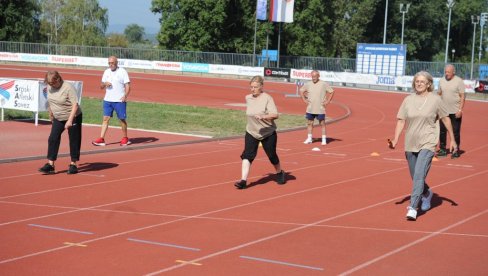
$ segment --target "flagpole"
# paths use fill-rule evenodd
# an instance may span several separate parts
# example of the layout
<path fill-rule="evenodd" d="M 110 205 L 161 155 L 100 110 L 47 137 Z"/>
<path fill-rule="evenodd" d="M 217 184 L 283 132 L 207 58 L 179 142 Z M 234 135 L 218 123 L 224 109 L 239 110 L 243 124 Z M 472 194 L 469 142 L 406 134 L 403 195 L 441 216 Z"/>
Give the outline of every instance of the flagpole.
<path fill-rule="evenodd" d="M 254 68 L 255 65 L 256 57 L 256 40 L 257 24 L 257 8 L 256 6 L 255 19 L 255 23 L 254 34 L 254 38 L 253 55 L 253 60 L 252 64 Z"/>
<path fill-rule="evenodd" d="M 266 67 L 269 67 L 269 54 L 268 50 L 269 46 L 268 48 L 269 44 L 269 32 L 267 29 L 266 34 L 267 32 L 266 41 Z"/>

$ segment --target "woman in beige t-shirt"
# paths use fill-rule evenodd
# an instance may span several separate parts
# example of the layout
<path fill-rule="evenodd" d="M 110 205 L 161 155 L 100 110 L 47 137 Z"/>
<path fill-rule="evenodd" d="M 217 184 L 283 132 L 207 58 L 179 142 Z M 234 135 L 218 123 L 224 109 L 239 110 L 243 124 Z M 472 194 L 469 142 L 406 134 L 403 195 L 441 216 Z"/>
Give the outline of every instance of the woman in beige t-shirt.
<path fill-rule="evenodd" d="M 70 83 L 64 81 L 58 71 L 47 71 L 44 82 L 48 85 L 47 90 L 47 95 L 49 116 L 52 124 L 50 135 L 48 139 L 48 151 L 47 156 L 48 162 L 38 170 L 45 174 L 55 174 L 55 166 L 54 164 L 57 159 L 61 140 L 61 136 L 64 130 L 68 130 L 71 161 L 68 167 L 67 174 L 78 174 L 77 162 L 80 158 L 80 154 L 82 133 L 82 111 L 78 104 L 79 100 L 76 90 Z"/>
<path fill-rule="evenodd" d="M 405 155 L 408 162 L 410 172 L 413 182 L 413 187 L 410 202 L 406 216 L 408 220 L 416 220 L 418 206 L 421 200 L 421 211 L 427 211 L 431 206 L 430 202 L 433 194 L 425 180 L 429 171 L 439 137 L 438 123 L 439 117 L 446 126 L 449 132 L 451 139 L 451 150 L 456 151 L 457 147 L 453 134 L 449 117 L 445 105 L 439 96 L 433 93 L 433 78 L 428 72 L 422 71 L 415 75 L 412 83 L 413 93 L 404 99 L 398 111 L 394 138 L 390 143 L 390 148 L 395 148 L 398 142 L 399 137 L 406 123 L 407 125 L 405 136 Z"/>
<path fill-rule="evenodd" d="M 236 188 L 241 189 L 246 188 L 247 183 L 247 179 L 250 169 L 251 164 L 256 156 L 260 142 L 264 150 L 276 171 L 277 182 L 280 184 L 285 184 L 285 173 L 281 168 L 280 161 L 276 152 L 277 138 L 275 121 L 279 117 L 277 109 L 273 99 L 269 94 L 263 92 L 264 79 L 260 76 L 256 76 L 251 79 L 250 84 L 251 94 L 246 96 L 246 108 L 247 122 L 245 140 L 245 148 L 241 155 L 242 163 L 242 169 L 241 180 L 235 183 Z"/>

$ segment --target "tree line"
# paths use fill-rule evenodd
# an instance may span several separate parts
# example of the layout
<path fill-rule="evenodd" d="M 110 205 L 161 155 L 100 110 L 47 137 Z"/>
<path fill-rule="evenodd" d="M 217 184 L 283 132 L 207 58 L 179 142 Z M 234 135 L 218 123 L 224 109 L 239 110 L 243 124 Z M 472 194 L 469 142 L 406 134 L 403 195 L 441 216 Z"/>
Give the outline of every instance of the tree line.
<path fill-rule="evenodd" d="M 352 58 L 356 55 L 356 43 L 383 43 L 384 33 L 385 5 L 388 1 L 386 43 L 391 44 L 400 44 L 402 28 L 402 15 L 399 4 L 410 4 L 404 20 L 404 42 L 407 46 L 407 59 L 423 61 L 444 61 L 449 13 L 446 0 L 294 0 L 294 23 L 280 23 L 264 21 L 256 21 L 256 0 L 247 1 L 231 0 L 153 0 L 150 10 L 160 15 L 161 27 L 157 37 L 159 49 L 253 54 L 255 35 L 257 53 L 264 49 L 276 49 L 280 43 L 280 55 L 299 56 Z M 109 19 L 107 9 L 101 8 L 97 0 L 0 0 L 0 40 L 78 45 L 126 47 L 132 43 L 140 41 L 145 29 L 135 24 L 130 24 L 123 34 L 106 34 Z M 450 21 L 449 49 L 448 53 L 450 61 L 467 62 L 471 60 L 474 25 L 471 20 L 472 15 L 479 15 L 488 10 L 488 2 L 481 0 L 455 0 Z M 479 51 L 481 27 L 478 22 L 476 36 L 474 40 L 476 57 Z M 484 61 L 488 60 L 485 54 L 486 43 L 481 43 Z"/>

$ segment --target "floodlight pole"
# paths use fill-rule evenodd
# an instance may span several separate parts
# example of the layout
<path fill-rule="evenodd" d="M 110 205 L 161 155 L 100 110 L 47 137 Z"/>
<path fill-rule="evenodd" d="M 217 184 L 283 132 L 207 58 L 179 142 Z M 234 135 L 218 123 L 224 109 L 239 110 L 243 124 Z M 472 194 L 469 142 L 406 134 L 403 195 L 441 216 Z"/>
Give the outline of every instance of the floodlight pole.
<path fill-rule="evenodd" d="M 388 0 L 386 0 L 385 12 L 384 21 L 384 29 L 383 44 L 386 44 L 386 39 L 387 23 L 388 7 Z"/>
<path fill-rule="evenodd" d="M 477 62 L 481 63 L 481 59 L 482 55 L 483 47 L 482 45 L 484 28 L 485 23 L 488 16 L 488 13 L 481 13 L 480 22 L 480 38 L 479 55 L 479 61 Z"/>
<path fill-rule="evenodd" d="M 454 0 L 447 0 L 447 6 L 449 10 L 448 26 L 447 31 L 446 47 L 445 54 L 445 62 L 447 65 L 448 55 L 449 37 L 450 28 L 451 16 L 452 9 L 455 3 Z"/>
<path fill-rule="evenodd" d="M 405 5 L 404 4 L 400 4 L 400 11 L 402 14 L 402 26 L 401 39 L 401 43 L 403 46 L 404 36 L 404 26 L 405 14 L 408 13 L 408 10 L 410 6 L 410 3 L 409 3 Z"/>
<path fill-rule="evenodd" d="M 472 23 L 474 26 L 473 38 L 472 47 L 471 65 L 470 78 L 471 81 L 473 78 L 474 53 L 475 37 L 476 30 L 476 26 L 479 22 L 480 20 L 480 16 L 476 16 L 472 15 L 471 17 Z"/>

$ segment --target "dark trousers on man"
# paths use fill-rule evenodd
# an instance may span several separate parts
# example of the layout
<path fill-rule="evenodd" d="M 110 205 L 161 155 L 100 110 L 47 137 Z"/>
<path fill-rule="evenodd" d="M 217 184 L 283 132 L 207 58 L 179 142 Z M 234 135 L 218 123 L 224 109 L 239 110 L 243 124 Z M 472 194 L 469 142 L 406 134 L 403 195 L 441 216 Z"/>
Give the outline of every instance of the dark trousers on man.
<path fill-rule="evenodd" d="M 68 128 L 71 161 L 75 162 L 80 160 L 80 155 L 81 146 L 82 128 L 82 114 L 80 114 L 74 118 L 72 127 Z M 51 132 L 48 141 L 48 150 L 47 159 L 52 161 L 56 161 L 58 156 L 59 149 L 61 141 L 61 136 L 65 129 L 66 121 L 59 121 L 53 118 Z"/>
<path fill-rule="evenodd" d="M 449 118 L 450 118 L 453 131 L 455 140 L 459 150 L 461 141 L 460 138 L 460 133 L 461 129 L 462 117 L 458 118 L 456 118 L 455 114 L 449 114 Z M 446 142 L 447 130 L 443 122 L 441 120 L 440 122 L 440 138 L 439 136 L 440 144 L 440 149 L 446 149 Z"/>

